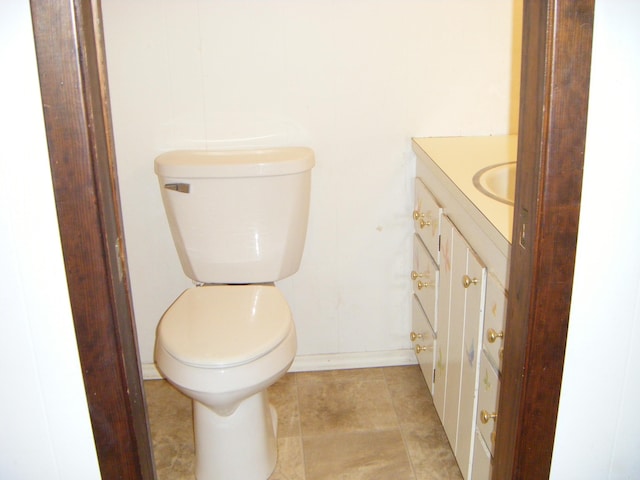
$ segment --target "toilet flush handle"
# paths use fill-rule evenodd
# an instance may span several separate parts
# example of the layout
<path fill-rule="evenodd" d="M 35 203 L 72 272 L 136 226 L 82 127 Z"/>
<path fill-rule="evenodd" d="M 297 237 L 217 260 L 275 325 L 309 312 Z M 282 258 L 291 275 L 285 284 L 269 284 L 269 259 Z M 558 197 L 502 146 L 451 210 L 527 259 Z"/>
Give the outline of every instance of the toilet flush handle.
<path fill-rule="evenodd" d="M 190 184 L 184 183 L 170 183 L 164 185 L 164 188 L 175 191 L 183 193 L 189 193 L 190 191 Z"/>

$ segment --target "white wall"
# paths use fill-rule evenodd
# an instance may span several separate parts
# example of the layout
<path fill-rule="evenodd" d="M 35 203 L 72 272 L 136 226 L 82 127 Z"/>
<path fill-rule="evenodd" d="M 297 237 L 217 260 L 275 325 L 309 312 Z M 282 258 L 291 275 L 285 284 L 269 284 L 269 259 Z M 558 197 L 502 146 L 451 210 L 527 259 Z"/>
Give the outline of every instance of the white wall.
<path fill-rule="evenodd" d="M 100 478 L 81 373 L 66 284 L 53 196 L 39 90 L 29 4 L 28 0 L 0 2 L 0 89 L 0 174 L 3 183 L 0 189 L 0 336 L 0 377 L 2 381 L 0 400 L 0 478 L 26 480 L 57 479 L 87 480 Z"/>
<path fill-rule="evenodd" d="M 640 4 L 634 0 L 596 1 L 590 98 L 582 200 L 575 274 L 567 347 L 551 477 L 558 480 L 613 479 L 640 479 L 640 307 L 640 205 L 638 189 L 640 185 L 640 64 L 638 57 L 640 42 Z"/>
<path fill-rule="evenodd" d="M 179 148 L 205 149 L 303 144 L 316 151 L 309 231 L 301 271 L 279 283 L 292 307 L 298 331 L 299 355 L 352 354 L 371 355 L 370 362 L 385 362 L 381 357 L 409 347 L 410 313 L 410 251 L 413 162 L 410 136 L 509 134 L 515 122 L 510 98 L 518 89 L 511 85 L 512 55 L 513 1 L 356 0 L 352 1 L 232 0 L 205 1 L 111 0 L 103 4 L 112 108 L 127 247 L 142 363 L 152 363 L 155 326 L 164 311 L 182 290 L 190 285 L 179 266 L 163 212 L 152 159 L 162 151 Z"/>

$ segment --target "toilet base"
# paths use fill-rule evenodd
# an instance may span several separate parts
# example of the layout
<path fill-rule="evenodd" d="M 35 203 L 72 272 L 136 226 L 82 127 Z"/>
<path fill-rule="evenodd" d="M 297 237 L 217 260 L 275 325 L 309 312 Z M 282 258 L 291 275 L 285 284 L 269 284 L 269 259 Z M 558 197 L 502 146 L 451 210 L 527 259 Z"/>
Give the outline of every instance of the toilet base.
<path fill-rule="evenodd" d="M 228 416 L 220 416 L 203 404 L 195 400 L 193 402 L 196 457 L 196 480 L 228 480 L 232 479 L 253 480 L 267 480 L 275 468 L 277 459 L 277 443 L 276 439 L 277 417 L 275 410 L 268 402 L 266 391 L 262 391 L 242 401 L 235 412 Z"/>

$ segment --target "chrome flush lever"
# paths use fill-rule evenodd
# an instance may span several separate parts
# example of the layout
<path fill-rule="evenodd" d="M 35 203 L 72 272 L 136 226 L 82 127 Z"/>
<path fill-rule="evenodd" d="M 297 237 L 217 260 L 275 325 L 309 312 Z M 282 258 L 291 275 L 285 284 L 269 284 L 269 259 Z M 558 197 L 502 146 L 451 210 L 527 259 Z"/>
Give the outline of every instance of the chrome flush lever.
<path fill-rule="evenodd" d="M 189 193 L 190 191 L 190 184 L 184 183 L 170 183 L 164 185 L 164 188 L 171 190 L 172 190 L 183 193 Z"/>

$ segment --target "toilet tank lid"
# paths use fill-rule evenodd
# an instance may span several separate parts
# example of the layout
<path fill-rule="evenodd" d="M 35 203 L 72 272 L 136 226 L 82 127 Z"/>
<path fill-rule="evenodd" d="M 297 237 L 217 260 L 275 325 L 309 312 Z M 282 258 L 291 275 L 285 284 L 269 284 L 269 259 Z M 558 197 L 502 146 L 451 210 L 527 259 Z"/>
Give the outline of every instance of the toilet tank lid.
<path fill-rule="evenodd" d="M 315 164 L 314 154 L 312 150 L 306 147 L 283 147 L 267 149 L 224 151 L 198 151 L 182 150 L 166 152 L 158 156 L 155 160 L 155 172 L 158 176 L 173 178 L 232 178 L 289 175 L 310 170 Z"/>

